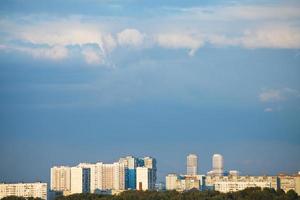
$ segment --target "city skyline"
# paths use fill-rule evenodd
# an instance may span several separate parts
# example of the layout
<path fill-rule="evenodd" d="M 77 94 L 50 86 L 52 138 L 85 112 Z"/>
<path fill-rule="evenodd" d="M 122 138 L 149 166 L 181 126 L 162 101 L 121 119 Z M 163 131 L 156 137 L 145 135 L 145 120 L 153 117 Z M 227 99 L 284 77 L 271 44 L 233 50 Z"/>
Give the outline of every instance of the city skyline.
<path fill-rule="evenodd" d="M 118 162 L 118 158 L 132 155 L 137 157 L 150 155 L 157 159 L 157 181 L 164 181 L 165 176 L 171 172 L 186 174 L 186 156 L 190 153 L 198 155 L 198 172 L 202 174 L 212 170 L 211 158 L 216 152 L 224 156 L 224 170 L 232 169 L 252 175 L 275 174 L 282 172 L 292 174 L 300 170 L 300 148 L 300 0 L 256 0 L 252 1 L 244 0 L 163 1 L 131 0 L 0 0 L 0 182 L 50 182 L 49 169 L 55 165 L 74 165 L 81 162 L 93 162 L 102 161 L 106 163 Z"/>
<path fill-rule="evenodd" d="M 204 176 L 227 176 L 231 173 L 244 176 L 276 176 L 280 174 L 289 174 L 291 175 L 299 173 L 299 170 L 288 172 L 284 171 L 280 171 L 273 174 L 269 173 L 262 173 L 252 174 L 245 171 L 241 171 L 237 168 L 233 166 L 233 168 L 224 167 L 224 158 L 222 154 L 217 153 L 213 153 L 210 159 L 210 166 L 207 170 L 203 170 L 199 169 L 198 158 L 198 154 L 193 153 L 189 153 L 183 163 L 180 163 L 180 167 L 184 166 L 183 171 L 174 171 L 166 169 L 162 174 L 160 170 L 155 167 L 155 174 L 159 172 L 160 176 L 154 178 L 156 183 L 164 182 L 165 176 L 173 173 L 181 175 L 191 176 L 195 176 L 199 175 Z M 50 183 L 51 188 L 52 168 L 63 169 L 67 168 L 71 171 L 72 168 L 78 168 L 76 167 L 85 168 L 89 168 L 93 165 L 97 165 L 98 164 L 112 166 L 117 163 L 124 164 L 128 170 L 128 175 L 130 178 L 130 169 L 135 169 L 142 166 L 148 166 L 144 163 L 144 159 L 150 158 L 155 160 L 154 166 L 157 166 L 157 160 L 151 156 L 137 157 L 133 155 L 126 155 L 117 159 L 110 159 L 110 161 L 97 160 L 95 161 L 79 161 L 76 163 L 68 164 L 60 162 L 60 164 L 54 164 L 50 166 L 51 170 L 50 171 L 49 178 L 45 180 L 37 179 L 32 182 L 39 182 L 41 181 Z M 4 183 L 21 183 L 27 181 L 20 180 L 15 181 L 1 181 Z M 129 159 L 135 159 L 135 161 L 129 161 Z M 68 175 L 64 174 L 63 176 L 71 176 L 70 174 Z M 190 162 L 189 157 L 193 157 L 192 158 Z M 129 183 L 128 186 L 128 187 L 133 183 Z M 143 160 L 141 164 L 139 160 Z M 131 182 L 130 180 L 127 181 Z M 71 183 L 64 183 L 67 184 Z"/>

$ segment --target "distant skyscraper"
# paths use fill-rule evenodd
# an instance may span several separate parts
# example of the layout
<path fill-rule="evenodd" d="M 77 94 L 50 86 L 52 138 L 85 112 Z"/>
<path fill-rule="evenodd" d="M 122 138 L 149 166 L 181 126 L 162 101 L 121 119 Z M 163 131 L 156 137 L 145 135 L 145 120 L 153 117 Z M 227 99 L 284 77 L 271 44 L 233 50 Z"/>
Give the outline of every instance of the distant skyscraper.
<path fill-rule="evenodd" d="M 187 175 L 193 175 L 193 176 L 198 174 L 198 159 L 197 155 L 193 154 L 189 154 L 187 157 Z"/>
<path fill-rule="evenodd" d="M 223 156 L 219 154 L 214 154 L 212 158 L 212 164 L 213 170 L 213 174 L 216 175 L 220 176 L 224 174 L 223 163 Z"/>

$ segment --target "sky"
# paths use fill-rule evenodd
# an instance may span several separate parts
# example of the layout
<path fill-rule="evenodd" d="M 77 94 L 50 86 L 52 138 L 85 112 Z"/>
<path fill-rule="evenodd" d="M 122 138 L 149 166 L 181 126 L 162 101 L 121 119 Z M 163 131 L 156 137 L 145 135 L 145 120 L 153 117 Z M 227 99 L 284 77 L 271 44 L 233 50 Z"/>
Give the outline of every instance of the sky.
<path fill-rule="evenodd" d="M 115 162 L 122 156 L 133 155 L 138 157 L 151 156 L 157 158 L 158 178 L 162 182 L 167 172 L 185 173 L 186 154 L 195 153 L 199 156 L 199 173 L 204 174 L 211 169 L 211 158 L 214 153 L 223 154 L 225 170 L 238 170 L 245 175 L 274 175 L 280 172 L 293 173 L 300 171 L 300 2 L 296 0 L 261 0 L 257 1 L 191 0 L 155 1 L 135 0 L 0 0 L 0 182 L 39 181 L 49 182 L 50 167 L 56 165 L 75 165 L 81 162 Z"/>

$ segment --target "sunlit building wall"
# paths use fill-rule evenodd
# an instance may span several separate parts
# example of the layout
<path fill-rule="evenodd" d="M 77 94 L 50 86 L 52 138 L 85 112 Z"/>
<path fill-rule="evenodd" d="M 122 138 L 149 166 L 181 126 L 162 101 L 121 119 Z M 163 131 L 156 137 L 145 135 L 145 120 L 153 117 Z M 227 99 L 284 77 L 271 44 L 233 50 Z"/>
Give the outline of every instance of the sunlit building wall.
<path fill-rule="evenodd" d="M 55 166 L 51 168 L 50 176 L 51 178 L 50 183 L 51 181 L 50 188 L 51 190 L 55 191 L 59 191 L 66 192 L 71 190 L 71 168 L 67 166 Z"/>
<path fill-rule="evenodd" d="M 197 175 L 198 173 L 198 159 L 197 155 L 193 154 L 189 154 L 187 157 L 187 175 Z"/>
<path fill-rule="evenodd" d="M 214 154 L 212 158 L 212 168 L 213 168 L 212 170 L 214 175 L 221 176 L 224 174 L 224 165 L 223 156 L 219 154 Z"/>
<path fill-rule="evenodd" d="M 22 183 L 8 184 L 0 183 L 0 199 L 1 199 L 8 196 L 16 196 L 28 198 L 31 197 L 36 198 L 40 198 L 46 200 L 47 200 L 47 183 L 43 183 L 37 182 L 39 183 Z"/>

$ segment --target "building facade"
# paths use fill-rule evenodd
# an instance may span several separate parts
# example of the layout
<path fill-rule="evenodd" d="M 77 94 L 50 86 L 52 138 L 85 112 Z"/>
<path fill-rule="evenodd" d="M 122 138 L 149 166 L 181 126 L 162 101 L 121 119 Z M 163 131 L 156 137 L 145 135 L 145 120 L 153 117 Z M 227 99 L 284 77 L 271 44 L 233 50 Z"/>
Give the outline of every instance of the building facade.
<path fill-rule="evenodd" d="M 59 166 L 55 166 L 51 168 L 51 190 L 55 192 L 63 192 L 64 195 L 67 195 L 77 193 L 84 193 L 88 192 L 93 193 L 98 193 L 100 194 L 109 190 L 120 191 L 128 189 L 137 189 L 137 167 L 143 167 L 148 169 L 147 176 L 147 184 L 143 183 L 144 187 L 150 190 L 154 189 L 157 177 L 156 159 L 151 157 L 137 158 L 130 156 L 118 159 L 120 161 L 110 164 L 106 164 L 101 162 L 93 163 L 81 163 L 74 167 Z"/>
<path fill-rule="evenodd" d="M 187 157 L 187 165 L 186 163 L 187 169 L 187 175 L 191 175 L 194 176 L 198 174 L 198 159 L 197 155 L 193 154 L 189 154 Z"/>
<path fill-rule="evenodd" d="M 168 174 L 166 177 L 166 190 L 178 190 L 179 186 L 178 188 L 178 184 L 179 176 L 177 174 L 173 173 L 172 174 Z"/>
<path fill-rule="evenodd" d="M 295 176 L 293 176 L 285 174 L 278 174 L 278 176 L 280 184 L 280 188 L 286 192 L 288 192 L 290 190 L 296 190 L 296 181 Z"/>
<path fill-rule="evenodd" d="M 126 156 L 128 157 L 120 158 L 119 163 L 125 164 L 124 165 L 126 168 L 127 166 L 128 172 L 127 170 L 126 188 L 133 189 L 137 188 L 136 187 L 136 167 L 138 167 L 140 163 L 138 158 L 136 158 L 132 156 Z"/>
<path fill-rule="evenodd" d="M 18 196 L 27 198 L 31 197 L 36 198 L 40 198 L 46 200 L 47 200 L 47 183 L 42 183 L 39 182 L 35 183 L 22 183 L 8 184 L 0 183 L 0 199 L 1 199 L 8 196 Z"/>
<path fill-rule="evenodd" d="M 71 190 L 70 194 L 83 193 L 89 193 L 90 191 L 90 170 L 91 172 L 90 168 L 85 168 L 78 166 L 74 167 L 71 167 Z"/>
<path fill-rule="evenodd" d="M 214 154 L 212 158 L 212 171 L 214 175 L 218 176 L 222 176 L 224 173 L 224 163 L 223 156 L 219 154 Z"/>
<path fill-rule="evenodd" d="M 217 191 L 225 193 L 229 192 L 233 192 L 246 189 L 246 188 L 253 187 L 268 188 L 272 188 L 276 190 L 279 188 L 279 181 L 277 176 L 207 176 L 205 181 L 206 183 L 206 187 L 209 188 L 213 189 Z"/>
<path fill-rule="evenodd" d="M 194 189 L 201 190 L 201 186 L 203 183 L 203 176 L 199 175 L 184 175 L 178 176 L 177 174 L 171 173 L 173 174 L 168 174 L 166 177 L 166 188 L 167 190 L 171 190 L 184 191 Z"/>
<path fill-rule="evenodd" d="M 126 188 L 126 178 L 127 168 L 124 163 L 122 163 L 116 162 L 111 164 L 107 164 L 100 162 L 93 164 L 82 163 L 78 165 L 87 168 L 89 168 L 91 173 L 90 180 L 90 189 L 91 193 L 101 193 L 102 191 L 109 190 L 125 190 Z"/>
<path fill-rule="evenodd" d="M 55 166 L 51 168 L 50 177 L 50 189 L 53 191 L 59 191 L 67 193 L 71 191 L 71 168 L 67 166 Z"/>
<path fill-rule="evenodd" d="M 156 165 L 157 163 L 155 158 L 151 157 L 144 157 L 142 162 L 140 162 L 141 165 L 149 169 L 150 177 L 149 177 L 151 185 L 150 184 L 149 189 L 154 189 L 157 179 L 157 169 Z"/>
<path fill-rule="evenodd" d="M 136 172 L 136 178 L 137 190 L 154 190 L 155 188 L 155 183 L 153 177 L 153 170 L 149 168 L 145 167 L 137 167 Z"/>
<path fill-rule="evenodd" d="M 295 191 L 298 195 L 299 197 L 300 195 L 300 172 L 297 173 L 299 174 L 296 174 L 294 178 L 295 178 Z"/>

